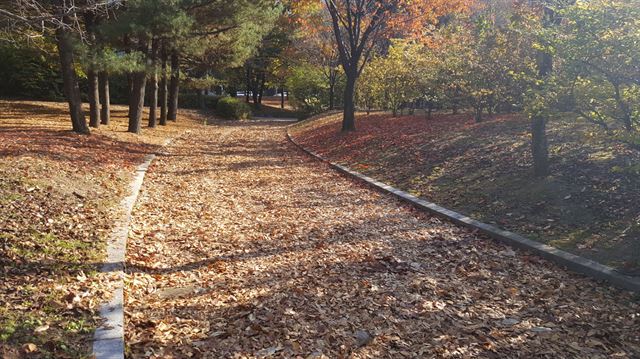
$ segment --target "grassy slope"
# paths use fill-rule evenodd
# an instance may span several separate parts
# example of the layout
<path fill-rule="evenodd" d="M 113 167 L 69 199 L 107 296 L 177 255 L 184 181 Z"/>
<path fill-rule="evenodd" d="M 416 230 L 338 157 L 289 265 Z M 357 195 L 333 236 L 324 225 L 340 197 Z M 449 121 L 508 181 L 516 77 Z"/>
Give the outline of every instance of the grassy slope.
<path fill-rule="evenodd" d="M 415 194 L 479 219 L 614 266 L 627 273 L 640 273 L 640 152 L 612 139 L 592 126 L 569 119 L 558 119 L 551 122 L 548 129 L 552 162 L 552 175 L 544 180 L 532 177 L 527 119 L 517 116 L 501 116 L 477 125 L 467 115 L 440 115 L 430 122 L 421 116 L 392 118 L 387 115 L 359 115 L 356 133 L 339 134 L 340 116 L 331 116 L 301 125 L 292 130 L 292 134 L 308 146 L 336 161 Z"/>
<path fill-rule="evenodd" d="M 97 273 L 104 256 L 105 241 L 118 214 L 116 205 L 126 193 L 133 170 L 146 154 L 155 150 L 165 138 L 175 136 L 194 124 L 195 113 L 183 113 L 182 121 L 153 131 L 144 129 L 141 136 L 126 133 L 126 108 L 118 106 L 114 108 L 112 125 L 94 131 L 90 137 L 70 133 L 65 104 L 60 103 L 0 101 L 0 277 L 0 357 L 12 357 L 28 354 L 37 357 L 89 357 L 91 340 L 96 323 L 96 310 L 109 283 L 109 276 Z"/>

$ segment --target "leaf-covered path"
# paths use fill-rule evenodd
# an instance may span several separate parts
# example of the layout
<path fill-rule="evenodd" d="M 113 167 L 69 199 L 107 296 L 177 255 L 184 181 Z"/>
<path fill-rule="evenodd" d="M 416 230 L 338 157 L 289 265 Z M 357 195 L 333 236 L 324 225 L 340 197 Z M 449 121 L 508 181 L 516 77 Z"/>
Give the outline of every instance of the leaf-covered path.
<path fill-rule="evenodd" d="M 393 357 L 637 357 L 640 353 L 640 307 L 637 298 L 565 271 L 538 258 L 511 249 L 449 223 L 418 212 L 390 198 L 343 177 L 297 150 L 285 138 L 285 124 L 222 124 L 196 129 L 173 144 L 150 168 L 137 206 L 128 248 L 127 329 L 126 340 L 132 357 L 233 357 Z"/>

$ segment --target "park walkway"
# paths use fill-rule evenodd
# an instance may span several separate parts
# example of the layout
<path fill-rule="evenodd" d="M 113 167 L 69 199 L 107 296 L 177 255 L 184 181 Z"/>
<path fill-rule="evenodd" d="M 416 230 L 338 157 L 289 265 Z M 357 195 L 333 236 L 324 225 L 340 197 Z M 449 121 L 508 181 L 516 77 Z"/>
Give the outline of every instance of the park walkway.
<path fill-rule="evenodd" d="M 519 357 L 638 357 L 640 353 L 640 304 L 629 294 L 597 284 L 523 252 L 516 251 L 440 219 L 430 217 L 340 175 L 302 153 L 286 140 L 284 123 L 228 124 L 196 128 L 166 149 L 149 170 L 135 210 L 127 257 L 128 284 L 126 291 L 126 341 L 133 357 L 293 357 L 310 358 Z"/>

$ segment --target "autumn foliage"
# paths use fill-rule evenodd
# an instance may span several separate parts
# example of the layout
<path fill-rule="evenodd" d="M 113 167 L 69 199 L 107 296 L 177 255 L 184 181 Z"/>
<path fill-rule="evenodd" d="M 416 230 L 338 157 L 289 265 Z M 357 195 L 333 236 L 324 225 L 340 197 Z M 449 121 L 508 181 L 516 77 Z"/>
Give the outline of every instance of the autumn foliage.
<path fill-rule="evenodd" d="M 341 64 L 346 76 L 346 83 L 344 93 L 344 109 L 342 131 L 355 131 L 355 105 L 354 98 L 356 82 L 360 74 L 377 48 L 384 46 L 384 42 L 393 37 L 405 37 L 424 38 L 438 21 L 443 16 L 468 9 L 471 2 L 467 0 L 446 1 L 438 0 L 424 0 L 420 1 L 400 0 L 372 1 L 358 0 L 354 1 L 346 0 L 324 0 L 324 9 L 318 7 L 318 1 L 299 1 L 298 6 L 309 9 L 315 9 L 318 15 L 329 18 Z"/>

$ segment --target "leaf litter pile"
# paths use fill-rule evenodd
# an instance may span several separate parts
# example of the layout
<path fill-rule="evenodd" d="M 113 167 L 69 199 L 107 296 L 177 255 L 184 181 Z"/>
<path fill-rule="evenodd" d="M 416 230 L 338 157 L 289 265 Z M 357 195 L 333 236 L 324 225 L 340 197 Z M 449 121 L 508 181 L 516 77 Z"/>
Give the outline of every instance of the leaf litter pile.
<path fill-rule="evenodd" d="M 631 358 L 640 356 L 640 305 L 636 296 L 570 273 L 539 258 L 496 243 L 473 232 L 419 212 L 391 198 L 341 176 L 307 156 L 286 141 L 284 126 L 276 124 L 220 124 L 192 132 L 175 142 L 152 164 L 137 204 L 127 252 L 126 325 L 127 352 L 130 357 L 172 358 L 235 358 L 280 357 L 294 358 L 539 357 Z"/>
<path fill-rule="evenodd" d="M 112 277 L 98 273 L 104 258 L 105 243 L 120 212 L 117 207 L 122 197 L 128 195 L 128 184 L 135 167 L 166 138 L 175 137 L 194 123 L 189 121 L 136 136 L 121 132 L 126 125 L 126 107 L 114 106 L 112 125 L 94 131 L 90 136 L 78 135 L 71 132 L 65 103 L 14 101 L 0 101 L 0 358 L 33 357 L 75 358 L 88 356 L 91 351 L 91 338 L 98 322 L 97 311 L 105 296 Z"/>

